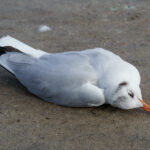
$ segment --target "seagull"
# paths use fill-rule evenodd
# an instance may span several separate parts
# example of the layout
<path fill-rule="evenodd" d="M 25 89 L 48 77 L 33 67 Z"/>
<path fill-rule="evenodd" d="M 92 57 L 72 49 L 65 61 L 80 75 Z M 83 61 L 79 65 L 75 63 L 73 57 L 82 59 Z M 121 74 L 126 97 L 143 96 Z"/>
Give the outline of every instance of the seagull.
<path fill-rule="evenodd" d="M 117 55 L 109 51 L 102 48 L 97 48 L 89 49 L 81 51 L 76 51 L 56 53 L 51 53 L 45 52 L 41 50 L 35 49 L 16 39 L 10 36 L 5 36 L 0 39 L 0 65 L 15 76 L 19 80 L 21 84 L 25 86 L 29 92 L 46 101 L 55 104 L 63 106 L 72 107 L 96 107 L 100 106 L 104 104 L 109 104 L 114 107 L 125 109 L 141 108 L 145 110 L 150 112 L 150 106 L 143 101 L 140 86 L 140 76 L 139 72 L 136 67 L 131 64 L 127 62 Z"/>

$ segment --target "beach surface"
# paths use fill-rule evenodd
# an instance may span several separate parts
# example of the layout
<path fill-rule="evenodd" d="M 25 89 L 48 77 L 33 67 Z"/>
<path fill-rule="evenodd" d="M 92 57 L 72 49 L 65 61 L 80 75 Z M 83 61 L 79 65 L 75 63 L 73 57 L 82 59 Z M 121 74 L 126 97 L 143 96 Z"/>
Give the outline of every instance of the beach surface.
<path fill-rule="evenodd" d="M 141 84 L 143 99 L 150 104 L 150 0 L 125 0 L 117 0 L 113 1 L 109 0 L 59 0 L 9 0 L 0 0 L 0 36 L 9 35 L 35 48 L 44 50 L 51 53 L 69 51 L 78 51 L 91 48 L 102 47 L 111 51 L 119 55 L 124 59 L 133 64 L 138 68 L 141 74 Z M 43 101 L 29 93 L 15 78 L 15 77 L 0 67 L 0 150 L 150 150 L 150 113 L 140 109 L 128 110 L 120 110 L 107 105 L 102 106 L 98 108 L 68 108 L 59 106 L 49 103 Z M 41 29 L 41 25 L 49 26 Z M 44 30 L 49 28 L 49 30 Z"/>

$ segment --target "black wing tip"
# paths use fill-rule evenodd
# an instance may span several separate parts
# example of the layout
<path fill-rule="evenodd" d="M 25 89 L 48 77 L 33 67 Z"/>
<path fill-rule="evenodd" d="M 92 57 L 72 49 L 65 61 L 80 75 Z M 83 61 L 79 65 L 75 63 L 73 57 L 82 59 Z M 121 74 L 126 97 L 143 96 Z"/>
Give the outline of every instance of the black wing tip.
<path fill-rule="evenodd" d="M 19 50 L 14 48 L 10 46 L 3 46 L 5 47 L 0 46 L 0 56 L 8 52 L 21 52 Z"/>
<path fill-rule="evenodd" d="M 5 48 L 0 46 L 0 56 L 6 53 Z"/>

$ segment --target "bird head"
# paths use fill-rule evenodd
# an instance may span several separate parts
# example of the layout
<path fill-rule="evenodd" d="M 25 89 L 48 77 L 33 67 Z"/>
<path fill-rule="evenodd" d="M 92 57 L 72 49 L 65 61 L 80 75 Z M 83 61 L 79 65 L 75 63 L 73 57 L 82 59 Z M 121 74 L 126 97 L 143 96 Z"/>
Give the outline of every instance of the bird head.
<path fill-rule="evenodd" d="M 138 107 L 145 109 L 145 110 L 150 111 L 150 106 L 147 105 L 142 99 L 141 90 L 139 86 L 137 85 L 132 85 L 129 83 L 124 81 L 119 84 L 117 88 L 114 92 L 112 96 L 112 98 L 111 105 L 115 107 L 117 107 L 123 109 L 127 109 L 140 108 Z"/>
<path fill-rule="evenodd" d="M 103 80 L 103 84 L 105 89 L 105 94 L 106 102 L 114 107 L 117 107 L 122 109 L 126 109 L 141 108 L 145 110 L 150 112 L 150 106 L 143 101 L 140 87 L 140 75 L 138 71 L 133 65 L 129 64 L 126 63 L 123 68 L 118 68 L 120 67 L 112 68 L 114 69 L 109 71 L 107 75 L 105 75 L 106 80 Z"/>

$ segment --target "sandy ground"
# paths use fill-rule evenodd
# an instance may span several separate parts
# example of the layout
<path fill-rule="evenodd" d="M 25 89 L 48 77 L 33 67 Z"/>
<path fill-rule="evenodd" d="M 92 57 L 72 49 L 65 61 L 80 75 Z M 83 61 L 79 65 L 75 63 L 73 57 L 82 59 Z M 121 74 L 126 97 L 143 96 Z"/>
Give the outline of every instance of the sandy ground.
<path fill-rule="evenodd" d="M 150 95 L 149 91 L 150 87 L 150 0 L 100 0 L 22 0 L 0 0 L 0 37 L 8 34 L 36 48 L 42 49 L 48 52 L 55 52 L 76 50 L 80 50 L 97 47 L 103 47 L 114 52 L 135 65 L 141 73 L 142 79 L 142 89 L 143 97 L 150 105 Z M 99 108 L 67 108 L 58 106 L 42 101 L 28 92 L 11 74 L 0 68 L 0 150 L 89 150 L 150 150 L 150 113 L 137 109 L 125 111 L 110 107 L 106 105 Z M 45 24 L 51 27 L 51 31 L 43 33 L 39 33 L 37 29 L 40 24 Z"/>

